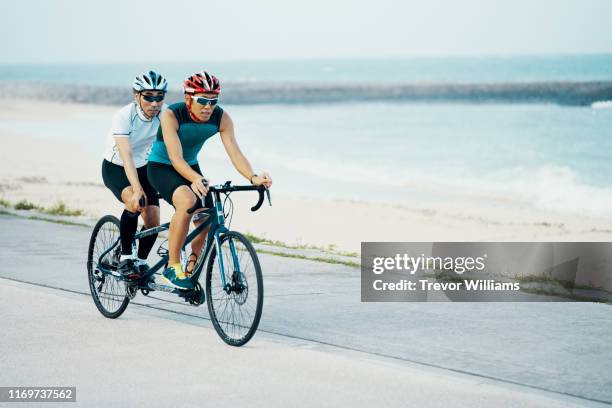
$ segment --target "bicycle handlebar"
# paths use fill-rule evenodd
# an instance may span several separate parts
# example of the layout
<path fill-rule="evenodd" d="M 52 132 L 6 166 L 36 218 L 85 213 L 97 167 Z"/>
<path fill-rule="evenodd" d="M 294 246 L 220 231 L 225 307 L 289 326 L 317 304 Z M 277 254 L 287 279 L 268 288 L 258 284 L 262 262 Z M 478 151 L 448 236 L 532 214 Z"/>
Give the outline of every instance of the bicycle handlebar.
<path fill-rule="evenodd" d="M 239 191 L 258 191 L 259 195 L 257 203 L 252 207 L 251 206 L 251 211 L 256 211 L 262 206 L 264 199 L 264 191 L 268 199 L 269 203 L 271 207 L 271 199 L 269 190 L 264 186 L 255 186 L 251 185 L 237 186 L 232 186 L 230 180 L 223 185 L 217 185 L 209 187 L 209 192 L 214 192 L 225 193 Z M 188 214 L 193 214 L 197 210 L 203 207 L 203 202 L 204 198 L 197 200 L 195 204 L 190 208 L 187 211 Z"/>

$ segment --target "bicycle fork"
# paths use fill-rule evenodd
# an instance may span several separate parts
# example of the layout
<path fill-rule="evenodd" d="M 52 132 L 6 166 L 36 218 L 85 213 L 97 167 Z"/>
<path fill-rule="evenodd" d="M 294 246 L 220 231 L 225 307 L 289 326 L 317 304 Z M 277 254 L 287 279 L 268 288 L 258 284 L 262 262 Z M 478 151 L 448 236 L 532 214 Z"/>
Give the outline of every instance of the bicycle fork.
<path fill-rule="evenodd" d="M 242 287 L 244 284 L 235 245 L 233 240 L 230 236 L 228 239 L 231 257 L 232 257 L 233 270 L 229 276 L 237 276 L 237 282 L 233 278 L 231 283 L 228 283 L 226 278 L 224 260 L 221 245 L 221 240 L 218 234 L 215 237 L 215 243 L 218 255 L 217 260 L 220 272 L 222 286 L 227 293 L 237 289 L 234 285 L 238 284 Z"/>
<path fill-rule="evenodd" d="M 217 262 L 218 262 L 221 278 L 222 287 L 224 288 L 225 292 L 229 294 L 232 290 L 236 290 L 236 284 L 240 284 L 241 288 L 244 285 L 242 281 L 239 263 L 234 243 L 231 237 L 228 237 L 229 245 L 234 268 L 230 276 L 234 277 L 236 274 L 238 277 L 238 282 L 232 277 L 232 284 L 227 283 L 224 265 L 220 234 L 223 233 L 227 233 L 230 231 L 224 226 L 225 218 L 223 209 L 218 191 L 216 194 L 215 206 L 217 221 L 219 228 L 218 233 L 215 233 L 214 238 L 218 256 Z"/>

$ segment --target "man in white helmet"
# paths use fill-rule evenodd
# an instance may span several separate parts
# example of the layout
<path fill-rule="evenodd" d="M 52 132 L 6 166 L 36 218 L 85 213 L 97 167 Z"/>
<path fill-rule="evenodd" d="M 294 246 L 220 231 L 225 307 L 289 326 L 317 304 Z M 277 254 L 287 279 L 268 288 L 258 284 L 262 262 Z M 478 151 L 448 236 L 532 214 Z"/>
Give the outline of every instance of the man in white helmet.
<path fill-rule="evenodd" d="M 167 89 L 167 80 L 152 70 L 136 77 L 133 83 L 133 91 L 134 101 L 120 109 L 114 116 L 108 138 L 107 146 L 102 166 L 102 174 L 104 183 L 125 207 L 120 219 L 121 256 L 118 268 L 126 276 L 136 279 L 148 269 L 146 260 L 156 240 L 156 234 L 139 240 L 137 255 L 132 252 L 132 242 L 136 233 L 139 215 L 143 218 L 144 228 L 151 228 L 159 225 L 160 219 L 158 194 L 147 179 L 147 159 L 160 124 L 160 112 L 167 107 L 163 102 Z"/>

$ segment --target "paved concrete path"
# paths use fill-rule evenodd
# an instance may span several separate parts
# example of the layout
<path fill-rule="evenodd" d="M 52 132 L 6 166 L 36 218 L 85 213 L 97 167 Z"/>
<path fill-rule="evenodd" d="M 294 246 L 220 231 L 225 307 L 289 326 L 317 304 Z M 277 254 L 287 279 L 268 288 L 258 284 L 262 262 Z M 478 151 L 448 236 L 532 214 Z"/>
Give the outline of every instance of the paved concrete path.
<path fill-rule="evenodd" d="M 160 406 L 199 399 L 211 402 L 241 402 L 249 406 L 301 405 L 370 406 L 604 406 L 612 403 L 612 309 L 607 305 L 579 303 L 407 303 L 361 304 L 358 268 L 265 255 L 261 255 L 266 291 L 263 320 L 254 339 L 241 350 L 225 346 L 210 327 L 206 307 L 191 307 L 165 294 L 155 294 L 156 300 L 139 295 L 119 320 L 104 319 L 97 311 L 88 293 L 85 261 L 90 229 L 0 215 L 0 281 L 0 310 L 4 311 L 0 331 L 0 385 L 79 385 L 79 405 L 110 403 L 133 407 L 149 395 Z M 234 373 L 240 392 L 232 393 L 227 387 Z"/>

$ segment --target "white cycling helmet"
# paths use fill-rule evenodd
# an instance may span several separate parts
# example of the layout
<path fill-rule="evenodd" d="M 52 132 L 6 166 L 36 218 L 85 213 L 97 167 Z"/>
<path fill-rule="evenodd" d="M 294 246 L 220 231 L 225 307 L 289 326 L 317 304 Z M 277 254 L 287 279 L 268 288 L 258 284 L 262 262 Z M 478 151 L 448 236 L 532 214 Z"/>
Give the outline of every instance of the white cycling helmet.
<path fill-rule="evenodd" d="M 138 76 L 134 79 L 133 85 L 133 89 L 138 92 L 145 91 L 149 90 L 152 91 L 156 90 L 166 92 L 167 88 L 167 82 L 165 78 L 159 74 L 153 71 L 150 71 Z"/>

